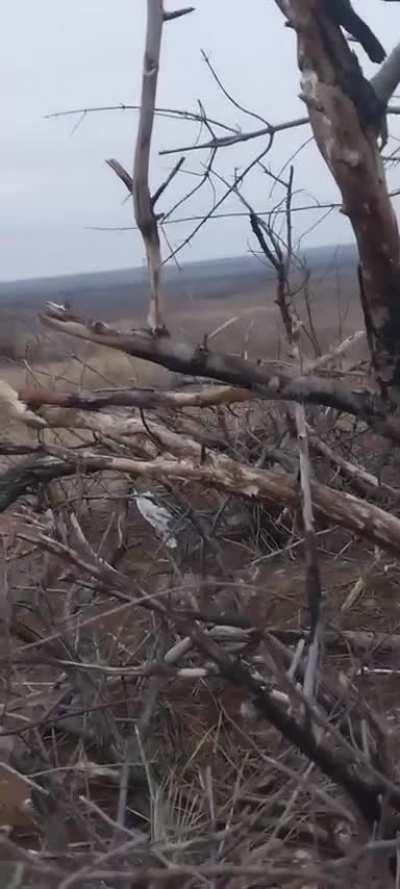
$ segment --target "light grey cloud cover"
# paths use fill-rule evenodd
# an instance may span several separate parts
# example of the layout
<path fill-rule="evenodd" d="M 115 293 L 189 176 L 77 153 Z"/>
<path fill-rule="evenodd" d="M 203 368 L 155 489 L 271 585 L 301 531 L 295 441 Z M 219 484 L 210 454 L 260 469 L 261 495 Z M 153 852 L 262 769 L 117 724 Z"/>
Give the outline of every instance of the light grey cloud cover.
<path fill-rule="evenodd" d="M 131 111 L 88 115 L 74 134 L 74 118 L 45 120 L 46 113 L 70 108 L 135 102 L 139 101 L 146 5 L 144 0 L 68 0 L 17 1 L 4 6 L 0 61 L 0 75 L 3 88 L 0 151 L 0 280 L 140 265 L 144 252 L 137 232 L 91 232 L 87 227 L 99 225 L 122 226 L 132 224 L 132 209 L 120 185 L 103 161 L 113 155 L 131 169 L 137 115 Z M 304 115 L 305 109 L 299 98 L 294 34 L 286 28 L 273 0 L 197 0 L 196 12 L 165 27 L 158 105 L 194 109 L 201 97 L 209 114 L 230 124 L 252 129 L 255 124 L 228 104 L 212 80 L 200 55 L 201 48 L 207 51 L 233 96 L 273 122 Z M 181 257 L 185 261 L 245 253 L 249 243 L 248 220 L 238 218 L 224 222 L 209 222 Z M 193 143 L 199 131 L 192 123 L 157 120 L 152 161 L 152 180 L 154 187 L 165 177 L 174 159 L 157 156 L 159 148 Z M 315 148 L 311 145 L 301 152 L 296 162 L 296 188 L 304 190 L 305 201 L 311 193 L 323 200 L 335 199 L 336 191 Z M 400 4 L 387 4 L 377 0 L 359 0 L 358 7 L 389 51 L 397 41 L 400 30 Z M 336 212 L 308 237 L 307 244 L 348 241 L 351 235 L 347 220 Z M 308 128 L 289 132 L 277 140 L 268 162 L 275 173 L 309 134 Z M 259 142 L 220 152 L 215 169 L 230 177 L 235 166 L 243 167 L 263 144 Z M 249 179 L 246 192 L 258 210 L 270 208 L 268 181 L 258 173 Z M 164 210 L 194 182 L 187 173 L 177 179 L 162 204 Z M 183 215 L 201 212 L 209 207 L 213 196 L 207 187 L 199 198 L 183 209 Z M 187 224 L 168 228 L 168 237 L 174 247 L 191 230 Z M 297 214 L 296 235 L 316 222 L 317 216 Z M 199 170 L 206 154 L 187 156 L 186 169 Z M 225 205 L 226 211 L 242 209 L 233 197 Z M 360 49 L 359 54 L 367 74 L 373 70 Z"/>

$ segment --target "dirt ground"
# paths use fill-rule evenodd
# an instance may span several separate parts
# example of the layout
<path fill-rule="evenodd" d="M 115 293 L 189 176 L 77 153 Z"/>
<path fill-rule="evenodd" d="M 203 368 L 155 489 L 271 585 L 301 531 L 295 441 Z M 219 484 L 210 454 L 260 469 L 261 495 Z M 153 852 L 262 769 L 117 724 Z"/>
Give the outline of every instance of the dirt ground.
<path fill-rule="evenodd" d="M 279 862 L 321 860 L 333 853 L 332 810 L 342 805 L 355 836 L 358 830 L 348 799 L 263 720 L 248 721 L 248 694 L 215 676 L 197 673 L 196 679 L 119 675 L 118 668 L 140 668 L 183 636 L 146 609 L 114 597 L 82 567 L 47 553 L 15 532 L 28 518 L 42 533 L 57 534 L 70 546 L 68 518 L 75 512 L 90 551 L 111 562 L 136 596 L 156 596 L 174 612 L 212 613 L 240 628 L 244 621 L 260 634 L 272 633 L 293 658 L 309 623 L 304 545 L 298 511 L 280 514 L 254 503 L 178 483 L 174 489 L 152 485 L 151 495 L 170 512 L 176 549 L 169 548 L 139 512 L 136 501 L 144 489 L 129 477 L 104 474 L 52 483 L 50 491 L 28 494 L 0 517 L 0 538 L 3 544 L 1 650 L 5 669 L 1 691 L 4 765 L 0 786 L 0 825 L 9 827 L 10 842 L 49 856 L 86 855 L 89 848 L 104 851 L 125 798 L 124 831 L 149 830 L 153 841 L 166 843 L 168 863 L 216 861 L 214 852 L 182 852 L 183 844 L 201 836 L 222 836 L 229 862 L 256 861 L 266 867 L 275 853 Z M 394 762 L 393 777 L 397 780 L 400 767 L 397 750 L 400 682 L 400 562 L 344 531 L 320 523 L 317 527 L 326 637 L 321 684 L 326 696 L 341 689 L 340 704 L 352 731 L 360 729 L 359 711 L 364 705 L 373 710 Z M 171 326 L 175 333 L 198 343 L 208 333 L 211 348 L 259 358 L 288 358 L 271 284 L 265 290 L 173 307 Z M 66 389 L 117 386 L 166 386 L 177 383 L 176 377 L 161 369 L 117 353 L 60 338 L 59 358 L 43 360 L 55 345 L 41 334 L 33 359 L 3 362 L 1 376 L 16 388 L 32 383 Z M 326 276 L 312 282 L 312 316 L 321 352 L 362 326 L 353 277 Z M 273 428 L 270 407 L 257 405 L 252 419 L 232 410 L 232 415 L 208 414 L 203 427 L 223 429 L 240 460 L 256 460 Z M 397 485 L 399 453 L 392 446 L 389 453 L 362 429 L 330 430 L 343 454 L 355 456 L 393 485 Z M 149 710 L 152 727 L 145 758 L 137 746 L 133 755 L 136 780 L 125 789 L 115 748 Z M 268 886 L 325 886 L 314 881 L 264 882 L 260 875 L 255 882 L 244 878 L 212 885 L 243 889 Z M 51 806 L 28 808 L 25 801 L 51 775 Z M 266 665 L 264 643 L 248 637 L 244 657 Z M 334 469 L 316 460 L 315 473 L 323 482 L 342 485 Z M 363 343 L 346 357 L 347 369 L 367 356 Z M 115 318 L 116 327 L 131 328 L 141 319 Z M 194 653 L 185 662 L 192 671 L 203 666 Z M 308 334 L 303 335 L 304 355 L 313 355 Z M 307 309 L 299 299 L 298 312 L 309 323 Z M 13 439 L 16 430 L 3 428 L 1 438 Z M 19 443 L 37 434 L 17 431 Z M 1 457 L 4 471 L 16 458 Z M 160 790 L 152 796 L 150 772 Z M 40 663 L 34 658 L 43 648 L 48 654 Z M 228 652 L 236 652 L 235 640 L 227 640 Z M 29 669 L 16 656 L 32 658 Z M 81 813 L 71 817 L 72 799 Z M 370 740 L 372 757 L 380 758 Z"/>

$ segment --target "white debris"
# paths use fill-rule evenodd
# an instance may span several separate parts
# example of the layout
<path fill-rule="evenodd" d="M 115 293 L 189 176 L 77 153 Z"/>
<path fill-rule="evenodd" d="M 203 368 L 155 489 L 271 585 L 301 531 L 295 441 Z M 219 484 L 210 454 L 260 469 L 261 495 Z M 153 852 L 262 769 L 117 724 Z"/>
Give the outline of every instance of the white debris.
<path fill-rule="evenodd" d="M 177 540 L 169 531 L 173 516 L 169 510 L 155 502 L 151 492 L 146 491 L 135 497 L 135 501 L 138 509 L 143 518 L 150 524 L 161 537 L 166 546 L 171 549 L 177 548 Z"/>

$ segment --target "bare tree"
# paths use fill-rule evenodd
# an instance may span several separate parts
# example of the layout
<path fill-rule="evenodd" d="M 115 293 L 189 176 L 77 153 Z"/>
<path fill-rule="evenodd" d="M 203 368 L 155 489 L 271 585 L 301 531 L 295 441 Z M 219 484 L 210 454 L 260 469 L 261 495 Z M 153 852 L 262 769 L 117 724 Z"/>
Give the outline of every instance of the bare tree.
<path fill-rule="evenodd" d="M 164 23 L 194 11 L 192 6 L 169 13 L 165 12 L 162 0 L 147 0 L 147 24 L 146 41 L 143 64 L 142 87 L 139 120 L 132 181 L 118 162 L 112 160 L 108 162 L 127 187 L 132 190 L 136 223 L 142 235 L 146 252 L 151 292 L 148 320 L 149 329 L 154 333 L 161 333 L 164 328 L 162 309 L 162 284 L 161 279 L 162 263 L 155 205 L 170 181 L 171 177 L 151 195 L 149 181 L 149 168 L 152 133 L 154 119 L 162 34 Z M 180 169 L 181 161 L 174 170 L 173 175 Z"/>
<path fill-rule="evenodd" d="M 360 265 L 360 292 L 371 353 L 381 393 L 394 396 L 399 379 L 398 361 L 399 344 L 400 254 L 398 227 L 388 194 L 382 163 L 376 138 L 386 113 L 386 105 L 399 81 L 399 48 L 395 49 L 371 84 L 364 78 L 356 56 L 351 50 L 341 30 L 329 11 L 329 6 L 306 0 L 298 2 L 281 2 L 277 3 L 298 36 L 298 56 L 302 79 L 302 95 L 308 107 L 311 126 L 317 144 L 341 192 L 343 203 L 342 211 L 349 217 L 357 243 Z"/>
<path fill-rule="evenodd" d="M 21 457 L 0 475 L 0 532 L 5 554 L 0 617 L 5 630 L 0 660 L 6 678 L 0 739 L 15 739 L 15 751 L 4 756 L 4 768 L 28 784 L 38 847 L 33 855 L 17 838 L 0 835 L 5 858 L 14 866 L 9 885 L 78 886 L 243 886 L 398 886 L 399 761 L 381 716 L 358 684 L 372 673 L 396 681 L 398 669 L 380 658 L 399 654 L 400 637 L 392 619 L 389 632 L 342 623 L 367 584 L 364 574 L 397 575 L 400 540 L 399 489 L 393 476 L 381 477 L 381 466 L 362 459 L 363 441 L 369 458 L 376 436 L 390 452 L 398 447 L 400 249 L 397 225 L 386 185 L 382 155 L 389 101 L 400 79 L 399 48 L 386 59 L 378 38 L 345 0 L 275 0 L 296 35 L 306 117 L 274 124 L 235 101 L 206 56 L 208 69 L 230 104 L 259 122 L 246 132 L 208 117 L 202 103 L 195 113 L 155 106 L 163 25 L 192 10 L 165 11 L 161 0 L 147 0 L 147 28 L 133 175 L 114 158 L 107 162 L 133 198 L 136 224 L 142 236 L 149 274 L 148 328 L 124 332 L 50 302 L 40 317 L 46 329 L 143 359 L 196 381 L 188 390 L 118 387 L 98 391 L 52 386 L 4 387 L 4 400 L 11 416 L 40 429 L 38 442 L 2 442 L 1 453 Z M 236 198 L 257 246 L 276 279 L 275 296 L 288 342 L 285 358 L 232 354 L 210 348 L 213 331 L 197 344 L 180 340 L 169 328 L 163 298 L 159 225 L 172 224 L 180 207 L 209 182 L 219 184 L 209 211 L 201 216 L 171 257 L 186 245 L 231 196 Z M 293 214 L 307 208 L 294 206 L 294 163 L 287 176 L 271 173 L 265 159 L 282 131 L 308 126 L 341 192 L 358 248 L 360 295 L 374 376 L 362 365 L 342 369 L 341 358 L 365 332 L 360 330 L 324 352 L 319 346 L 308 295 L 309 273 L 293 244 Z M 163 152 L 210 152 L 195 187 L 160 216 L 154 207 L 183 165 L 182 157 L 153 194 L 148 180 L 154 115 L 158 113 L 194 120 L 207 130 L 207 140 Z M 158 506 L 157 548 L 143 568 L 137 541 L 134 562 L 126 561 L 132 504 Z M 290 614 L 271 619 L 279 595 L 276 576 L 259 575 L 265 562 L 278 556 L 287 567 L 296 547 L 301 554 L 291 586 Z M 338 557 L 350 550 L 358 570 L 340 603 L 330 601 L 324 576 L 331 551 Z M 36 620 L 22 620 L 14 593 L 29 587 L 9 568 L 28 553 L 40 557 L 40 573 L 29 607 Z M 244 192 L 248 174 L 256 168 L 283 190 L 283 198 L 267 213 L 255 209 Z M 228 180 L 214 166 L 219 151 L 263 139 L 253 158 Z M 359 40 L 373 61 L 384 63 L 369 83 L 341 28 Z M 241 525 L 239 570 L 232 563 L 228 518 L 230 506 L 250 521 Z M 23 692 L 36 678 L 49 689 L 45 702 Z M 100 533 L 89 508 L 99 498 L 107 522 Z M 308 325 L 298 316 L 297 291 L 306 292 Z M 268 553 L 258 547 L 264 525 L 275 540 Z M 254 735 L 246 719 L 267 727 Z M 109 793 L 103 798 L 97 786 L 106 780 Z M 313 344 L 312 357 L 304 349 L 305 337 Z M 187 733 L 176 741 L 178 721 Z M 165 728 L 172 715 L 172 742 Z M 307 564 L 299 585 L 301 558 Z M 192 745 L 184 749 L 193 724 Z"/>

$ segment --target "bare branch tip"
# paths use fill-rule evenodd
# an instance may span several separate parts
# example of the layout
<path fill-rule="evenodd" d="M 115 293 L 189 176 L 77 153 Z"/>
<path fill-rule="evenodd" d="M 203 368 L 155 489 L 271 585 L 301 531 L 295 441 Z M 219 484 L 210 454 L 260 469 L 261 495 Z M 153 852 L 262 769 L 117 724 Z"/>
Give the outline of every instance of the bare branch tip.
<path fill-rule="evenodd" d="M 170 21 L 184 16 L 194 11 L 195 11 L 195 7 L 188 7 L 169 12 L 164 11 L 163 16 L 163 22 Z"/>

